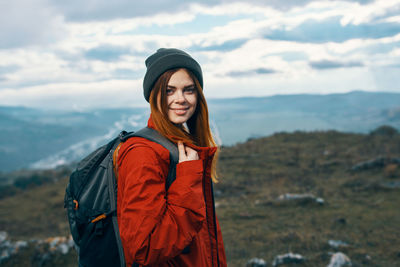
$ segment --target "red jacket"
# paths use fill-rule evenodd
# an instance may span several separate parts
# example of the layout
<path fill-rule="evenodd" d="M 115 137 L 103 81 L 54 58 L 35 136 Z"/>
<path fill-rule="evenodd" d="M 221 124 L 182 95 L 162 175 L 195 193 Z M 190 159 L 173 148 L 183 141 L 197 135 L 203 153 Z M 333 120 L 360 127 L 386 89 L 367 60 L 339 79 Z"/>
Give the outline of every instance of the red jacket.
<path fill-rule="evenodd" d="M 200 159 L 178 163 L 176 170 L 176 179 L 165 193 L 165 183 L 169 168 L 169 151 L 157 143 L 138 137 L 132 137 L 121 146 L 117 160 L 118 170 L 118 182 L 117 211 L 119 227 L 126 260 L 126 266 L 132 266 L 133 261 L 141 265 L 160 266 L 226 266 L 226 259 L 221 232 L 215 212 L 211 176 L 211 164 L 216 148 L 189 146 L 197 151 Z M 149 127 L 154 128 L 151 117 L 148 122 Z M 189 245 L 189 253 L 183 252 Z"/>

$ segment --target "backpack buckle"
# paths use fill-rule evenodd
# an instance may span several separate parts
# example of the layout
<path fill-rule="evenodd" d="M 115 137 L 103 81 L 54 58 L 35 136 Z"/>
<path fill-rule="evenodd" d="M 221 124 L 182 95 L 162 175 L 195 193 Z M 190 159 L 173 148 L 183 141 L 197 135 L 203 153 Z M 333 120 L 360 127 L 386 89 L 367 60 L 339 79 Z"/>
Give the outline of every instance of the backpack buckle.
<path fill-rule="evenodd" d="M 127 133 L 128 132 L 124 130 L 120 132 L 119 135 L 119 139 L 122 141 L 124 137 Z"/>
<path fill-rule="evenodd" d="M 74 199 L 73 201 L 74 205 L 75 203 L 74 210 L 77 210 L 79 206 L 79 205 L 78 201 Z"/>

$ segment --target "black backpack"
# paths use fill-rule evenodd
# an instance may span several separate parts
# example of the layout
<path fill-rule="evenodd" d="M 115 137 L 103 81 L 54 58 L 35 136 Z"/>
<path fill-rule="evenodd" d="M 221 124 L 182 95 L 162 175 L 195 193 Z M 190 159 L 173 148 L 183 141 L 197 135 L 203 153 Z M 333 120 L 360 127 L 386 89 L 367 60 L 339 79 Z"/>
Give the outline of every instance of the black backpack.
<path fill-rule="evenodd" d="M 125 267 L 125 259 L 120 237 L 116 213 L 117 185 L 114 169 L 113 160 L 113 153 L 119 144 L 134 136 L 146 138 L 163 146 L 170 151 L 170 162 L 169 171 L 166 183 L 166 191 L 175 179 L 176 171 L 176 165 L 179 159 L 177 146 L 153 129 L 146 127 L 137 132 L 132 132 L 128 133 L 123 131 L 115 138 L 107 144 L 99 148 L 80 161 L 75 171 L 71 174 L 69 182 L 67 186 L 64 202 L 64 206 L 67 210 L 67 214 L 70 226 L 70 230 L 79 255 L 79 267 L 85 267 L 118 266 Z"/>

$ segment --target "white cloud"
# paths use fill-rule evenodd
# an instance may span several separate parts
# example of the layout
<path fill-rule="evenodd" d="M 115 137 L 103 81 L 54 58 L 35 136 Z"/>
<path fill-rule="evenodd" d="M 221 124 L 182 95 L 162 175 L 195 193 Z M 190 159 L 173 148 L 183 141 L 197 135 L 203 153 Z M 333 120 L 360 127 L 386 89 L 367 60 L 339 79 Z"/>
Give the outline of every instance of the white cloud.
<path fill-rule="evenodd" d="M 27 5 L 33 10 L 40 8 L 41 18 L 37 18 L 34 12 L 23 10 L 15 22 L 6 22 L 7 32 L 0 32 L 1 41 L 16 29 L 30 37 L 21 41 L 21 35 L 16 34 L 13 42 L 22 48 L 14 48 L 10 41 L 6 49 L 0 50 L 0 67 L 19 66 L 12 71 L 2 73 L 0 79 L 0 104 L 38 106 L 44 105 L 67 108 L 76 105 L 83 107 L 100 103 L 110 106 L 109 99 L 114 99 L 113 105 L 131 105 L 135 103 L 143 103 L 141 79 L 145 71 L 144 59 L 159 47 L 176 47 L 186 50 L 200 62 L 204 71 L 206 95 L 213 97 L 252 95 L 267 95 L 277 93 L 325 92 L 348 91 L 353 89 L 380 90 L 382 84 L 391 90 L 395 90 L 393 86 L 389 88 L 384 77 L 396 82 L 395 75 L 384 75 L 385 71 L 375 80 L 371 72 L 381 67 L 393 65 L 399 60 L 399 50 L 393 44 L 400 41 L 400 34 L 383 38 L 354 38 L 341 42 L 318 42 L 312 43 L 264 39 L 265 31 L 294 29 L 308 20 L 324 21 L 330 18 L 340 17 L 343 25 L 382 22 L 399 23 L 398 15 L 388 14 L 399 5 L 399 0 L 379 0 L 362 5 L 357 2 L 341 1 L 304 1 L 295 8 L 287 9 L 274 9 L 257 1 L 257 5 L 246 2 L 227 2 L 211 1 L 207 4 L 186 4 L 179 9 L 167 9 L 163 12 L 145 12 L 139 17 L 134 11 L 131 16 L 114 14 L 99 20 L 93 15 L 89 22 L 81 22 L 78 16 L 74 18 L 72 9 L 65 13 L 58 13 L 69 6 L 53 6 L 44 0 L 33 0 L 32 5 Z M 341 68 L 321 71 L 310 67 L 309 61 L 325 61 L 337 62 L 360 62 L 360 67 L 349 69 Z M 87 57 L 87 51 L 103 47 L 120 48 L 125 51 L 112 60 L 103 60 L 99 57 Z M 200 17 L 207 24 L 207 18 L 215 18 L 219 25 L 205 25 L 207 30 L 190 31 L 199 22 Z M 16 13 L 16 6 L 8 4 L 11 15 Z M 379 52 L 380 45 L 387 46 L 389 51 Z M 105 5 L 97 10 L 98 16 L 108 4 L 101 2 Z M 371 55 L 371 46 L 378 50 Z M 86 2 L 81 10 L 89 8 Z M 235 73 L 248 74 L 234 77 Z M 122 78 L 117 73 L 126 72 Z M 22 0 L 17 0 L 18 4 L 23 6 Z M 132 87 L 134 98 L 130 98 Z"/>
<path fill-rule="evenodd" d="M 383 20 L 384 22 L 395 23 L 400 23 L 400 15 L 396 16 L 394 16 L 386 18 Z"/>
<path fill-rule="evenodd" d="M 55 43 L 63 38 L 65 31 L 65 25 L 62 15 L 56 13 L 55 10 L 48 5 L 45 0 L 34 0 L 30 1 L 18 0 L 12 1 L 3 1 L 0 5 L 0 49 L 9 48 L 22 47 L 34 45 L 44 45 L 50 43 Z"/>
<path fill-rule="evenodd" d="M 362 23 L 368 23 L 385 15 L 389 12 L 393 10 L 400 10 L 400 2 L 397 0 L 377 0 L 367 5 L 354 4 L 353 8 L 347 11 L 343 17 L 341 21 L 343 25 L 347 25 L 347 24 L 351 23 L 355 25 L 358 25 Z"/>
<path fill-rule="evenodd" d="M 106 81 L 81 83 L 61 83 L 27 87 L 19 90 L 7 89 L 0 90 L 0 105 L 21 105 L 35 107 L 44 107 L 52 109 L 75 109 L 77 108 L 84 109 L 102 106 L 107 107 L 119 107 L 146 106 L 143 96 L 141 81 L 137 80 L 108 80 Z"/>
<path fill-rule="evenodd" d="M 400 48 L 395 48 L 397 49 L 393 49 L 388 55 L 390 57 L 400 57 Z"/>
<path fill-rule="evenodd" d="M 128 34 L 133 31 L 141 27 L 150 27 L 155 25 L 160 26 L 169 26 L 189 22 L 195 19 L 195 14 L 186 12 L 182 12 L 173 14 L 163 13 L 157 13 L 153 15 L 145 17 L 125 18 L 115 19 L 107 21 L 85 22 L 74 22 L 68 23 L 71 36 L 72 35 L 81 38 L 93 37 L 93 35 L 100 37 L 108 35 Z"/>
<path fill-rule="evenodd" d="M 388 90 L 395 90 L 394 87 L 381 89 L 369 71 L 364 69 L 355 69 L 350 72 L 346 69 L 336 69 L 328 72 L 304 71 L 308 67 L 301 63 L 298 63 L 297 66 L 303 69 L 301 74 L 297 72 L 293 75 L 289 73 L 280 73 L 271 75 L 251 77 L 240 77 L 236 79 L 227 79 L 219 77 L 209 76 L 206 77 L 208 86 L 205 91 L 209 96 L 226 98 L 230 97 L 249 96 L 248 91 L 251 90 L 252 92 L 251 96 L 262 96 L 280 94 L 319 93 L 325 94 L 330 93 L 348 92 L 352 90 L 359 89 L 370 91 Z"/>

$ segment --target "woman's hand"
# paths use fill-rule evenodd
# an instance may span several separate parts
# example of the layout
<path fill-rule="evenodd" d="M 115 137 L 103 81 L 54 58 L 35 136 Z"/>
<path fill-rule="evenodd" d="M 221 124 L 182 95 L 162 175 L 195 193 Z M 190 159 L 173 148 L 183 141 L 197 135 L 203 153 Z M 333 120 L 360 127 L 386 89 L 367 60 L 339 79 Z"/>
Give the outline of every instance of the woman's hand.
<path fill-rule="evenodd" d="M 181 141 L 178 141 L 179 160 L 179 163 L 186 161 L 194 160 L 198 160 L 199 158 L 197 151 L 189 147 L 184 145 Z"/>

